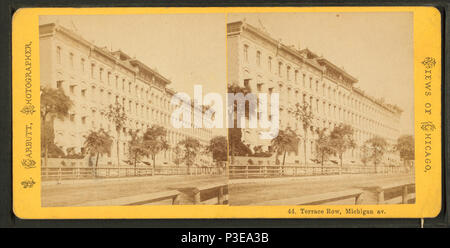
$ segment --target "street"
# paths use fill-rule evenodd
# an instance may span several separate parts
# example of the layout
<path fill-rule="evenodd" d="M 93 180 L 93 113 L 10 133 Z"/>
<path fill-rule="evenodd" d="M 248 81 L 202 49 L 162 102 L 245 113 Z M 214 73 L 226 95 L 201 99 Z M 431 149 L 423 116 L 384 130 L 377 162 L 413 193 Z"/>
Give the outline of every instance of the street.
<path fill-rule="evenodd" d="M 56 207 L 80 205 L 87 202 L 112 199 L 121 197 L 130 196 L 148 193 L 153 193 L 170 190 L 178 190 L 184 193 L 180 200 L 180 204 L 193 204 L 190 193 L 193 188 L 212 183 L 226 182 L 228 180 L 223 176 L 216 176 L 206 175 L 204 176 L 165 176 L 143 177 L 126 178 L 89 180 L 85 181 L 79 180 L 75 180 L 71 182 L 64 182 L 60 184 L 53 183 L 49 184 L 43 184 L 41 193 L 42 207 Z"/>
<path fill-rule="evenodd" d="M 287 177 L 264 179 L 237 179 L 229 180 L 229 205 L 249 205 L 271 200 L 276 200 L 315 194 L 325 193 L 353 189 L 360 189 L 364 191 L 364 204 L 375 204 L 375 187 L 400 182 L 414 182 L 414 176 L 410 174 L 359 174 L 355 175 L 341 175 L 298 177 Z M 193 204 L 192 190 L 197 187 L 213 183 L 227 183 L 227 178 L 223 176 L 207 176 L 162 176 L 131 178 L 103 179 L 64 181 L 60 185 L 55 182 L 42 184 L 42 207 L 56 207 L 82 205 L 89 202 L 112 199 L 122 197 L 173 190 L 177 190 L 183 193 L 180 200 L 180 204 Z"/>
<path fill-rule="evenodd" d="M 243 205 L 256 204 L 260 202 L 290 198 L 308 195 L 332 192 L 351 189 L 360 189 L 365 191 L 365 199 L 364 204 L 375 204 L 375 198 L 374 191 L 376 187 L 398 182 L 414 182 L 414 175 L 410 174 L 393 174 L 389 175 L 383 174 L 357 174 L 355 175 L 336 175 L 324 176 L 302 177 L 294 177 L 263 179 L 237 179 L 229 181 L 229 205 Z"/>

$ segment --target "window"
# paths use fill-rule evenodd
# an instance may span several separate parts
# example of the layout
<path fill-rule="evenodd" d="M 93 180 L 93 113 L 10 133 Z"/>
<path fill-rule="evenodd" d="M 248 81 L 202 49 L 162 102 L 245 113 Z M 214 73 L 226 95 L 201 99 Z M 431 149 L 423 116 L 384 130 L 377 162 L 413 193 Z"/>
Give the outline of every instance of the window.
<path fill-rule="evenodd" d="M 107 82 L 109 86 L 110 84 L 110 80 L 111 72 L 108 72 L 107 75 Z"/>
<path fill-rule="evenodd" d="M 272 70 L 272 57 L 269 56 L 268 59 L 268 69 L 270 73 Z"/>
<path fill-rule="evenodd" d="M 298 83 L 298 70 L 295 70 L 295 74 L 294 76 L 295 78 L 294 77 L 295 83 Z"/>
<path fill-rule="evenodd" d="M 61 47 L 58 46 L 56 49 L 57 63 L 60 64 L 61 64 Z"/>
<path fill-rule="evenodd" d="M 74 54 L 72 53 L 70 53 L 69 58 L 69 62 L 72 69 L 74 66 L 73 60 L 74 58 Z"/>
<path fill-rule="evenodd" d="M 96 88 L 97 87 L 93 86 L 92 85 L 91 90 L 92 101 L 95 101 L 96 98 L 95 93 Z"/>
<path fill-rule="evenodd" d="M 70 121 L 73 122 L 75 121 L 75 114 L 71 114 L 70 117 Z"/>
<path fill-rule="evenodd" d="M 81 118 L 81 121 L 84 126 L 86 123 L 86 117 L 85 116 Z"/>
<path fill-rule="evenodd" d="M 75 87 L 76 86 L 72 85 L 70 87 L 70 93 L 73 94 L 74 94 L 74 91 Z"/>
<path fill-rule="evenodd" d="M 261 64 L 261 52 L 259 51 L 257 51 L 256 56 L 256 62 L 257 66 L 260 66 Z"/>
<path fill-rule="evenodd" d="M 306 76 L 307 75 L 303 74 L 303 79 L 302 80 L 304 89 L 306 86 Z"/>
<path fill-rule="evenodd" d="M 100 68 L 99 71 L 99 77 L 100 81 L 103 81 L 103 68 Z"/>
<path fill-rule="evenodd" d="M 290 80 L 290 68 L 291 70 L 290 66 L 287 66 L 286 71 L 287 80 Z"/>
<path fill-rule="evenodd" d="M 95 77 L 94 72 L 95 68 L 95 64 L 91 64 L 91 79 L 94 79 Z"/>
<path fill-rule="evenodd" d="M 82 89 L 84 90 L 81 90 L 81 94 L 84 98 L 86 95 L 86 89 Z"/>
<path fill-rule="evenodd" d="M 245 62 L 248 62 L 248 45 L 244 45 L 244 58 Z"/>
<path fill-rule="evenodd" d="M 83 73 L 85 70 L 85 60 L 86 59 L 82 58 L 81 59 L 80 67 L 82 68 L 80 68 Z"/>
<path fill-rule="evenodd" d="M 63 82 L 64 81 L 60 80 L 58 81 L 57 82 L 57 87 L 58 89 L 62 87 Z"/>
<path fill-rule="evenodd" d="M 116 74 L 115 79 L 115 88 L 118 89 L 118 77 Z"/>
<path fill-rule="evenodd" d="M 282 77 L 282 62 L 279 62 L 278 65 L 278 73 L 279 77 Z"/>

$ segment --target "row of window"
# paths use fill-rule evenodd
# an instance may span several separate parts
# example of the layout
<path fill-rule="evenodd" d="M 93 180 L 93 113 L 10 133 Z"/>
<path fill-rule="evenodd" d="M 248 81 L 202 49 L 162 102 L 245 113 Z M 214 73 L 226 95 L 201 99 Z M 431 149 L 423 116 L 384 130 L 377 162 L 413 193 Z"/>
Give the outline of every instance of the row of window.
<path fill-rule="evenodd" d="M 109 70 L 106 74 L 106 79 L 107 85 L 114 89 L 123 93 L 127 93 L 134 96 L 142 101 L 151 101 L 152 103 L 165 108 L 168 109 L 170 102 L 167 98 L 159 95 L 160 94 L 149 93 L 150 89 L 147 85 L 143 86 L 133 85 L 132 81 L 118 75 L 114 75 Z M 105 68 L 99 67 L 97 71 L 96 67 L 97 67 L 95 63 L 91 63 L 90 74 L 90 79 L 97 79 L 96 75 L 98 74 L 98 81 L 102 84 L 105 80 Z M 62 65 L 61 52 L 61 47 L 57 45 L 56 49 L 57 63 Z M 69 64 L 72 69 L 74 69 L 74 55 L 71 51 L 69 54 Z M 80 68 L 81 72 L 85 72 L 85 59 L 80 57 Z M 93 86 L 93 90 L 95 90 L 95 86 Z"/>
<path fill-rule="evenodd" d="M 297 68 L 294 72 L 294 81 L 298 83 L 300 73 L 302 77 L 302 83 L 304 89 L 308 89 L 317 93 L 321 93 L 323 97 L 327 97 L 346 105 L 354 108 L 359 110 L 373 113 L 377 113 L 383 115 L 385 111 L 379 107 L 373 107 L 368 104 L 356 99 L 352 97 L 348 94 L 344 94 L 330 86 L 326 87 L 326 83 L 320 84 L 319 79 L 315 79 L 311 76 L 308 77 L 305 73 L 302 73 L 301 74 Z M 246 43 L 244 46 L 244 58 L 245 62 L 249 62 L 249 47 Z M 286 65 L 286 79 L 290 82 L 292 71 L 291 66 Z M 256 50 L 256 64 L 259 68 L 261 65 L 261 51 Z M 279 61 L 278 64 L 278 75 L 283 78 L 283 62 Z M 268 71 L 272 73 L 272 62 L 273 58 L 269 55 L 267 58 L 268 67 Z M 258 90 L 259 92 L 262 84 L 258 82 Z M 282 86 L 280 86 L 280 92 L 282 92 Z M 288 88 L 288 91 L 292 90 Z"/>

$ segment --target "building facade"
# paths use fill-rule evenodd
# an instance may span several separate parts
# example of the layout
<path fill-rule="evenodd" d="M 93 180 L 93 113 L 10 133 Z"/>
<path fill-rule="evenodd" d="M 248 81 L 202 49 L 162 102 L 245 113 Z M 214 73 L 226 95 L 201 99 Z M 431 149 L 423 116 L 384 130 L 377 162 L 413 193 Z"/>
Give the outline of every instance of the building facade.
<path fill-rule="evenodd" d="M 155 124 L 165 127 L 167 131 L 167 141 L 171 147 L 175 147 L 178 142 L 188 137 L 196 138 L 203 145 L 207 145 L 212 137 L 212 130 L 205 128 L 173 128 L 170 121 L 171 114 L 175 107 L 171 105 L 171 98 L 176 92 L 168 87 L 171 82 L 167 78 L 137 59 L 131 57 L 120 50 L 112 51 L 89 42 L 75 32 L 58 24 L 52 23 L 40 25 L 40 71 L 41 87 L 62 88 L 74 103 L 69 113 L 69 117 L 64 120 L 55 119 L 54 127 L 55 137 L 55 144 L 65 152 L 69 149 L 79 153 L 83 150 L 84 137 L 92 130 L 105 129 L 116 139 L 116 132 L 114 124 L 107 119 L 105 115 L 109 105 L 117 102 L 124 106 L 127 117 L 126 125 L 120 136 L 119 155 L 126 160 L 130 130 L 144 130 Z M 111 154 L 102 156 L 99 163 L 113 166 L 117 164 L 116 140 L 114 140 Z M 167 152 L 161 152 L 157 157 L 157 164 L 173 164 L 174 154 L 170 148 Z M 212 158 L 208 155 L 198 156 L 198 164 L 211 164 Z M 204 110 L 194 107 L 192 112 Z"/>
<path fill-rule="evenodd" d="M 388 104 L 382 100 L 371 97 L 355 86 L 358 80 L 343 69 L 337 66 L 324 57 L 318 56 L 308 49 L 301 49 L 283 44 L 266 32 L 247 23 L 239 21 L 227 24 L 228 83 L 248 86 L 253 93 L 280 93 L 280 129 L 291 128 L 301 135 L 302 139 L 296 152 L 290 152 L 287 157 L 287 163 L 303 163 L 305 153 L 307 157 L 307 163 L 313 163 L 314 153 L 315 130 L 319 128 L 326 128 L 330 130 L 341 123 L 350 124 L 354 130 L 354 139 L 359 147 L 367 140 L 376 136 L 383 137 L 390 144 L 394 144 L 400 133 L 400 118 L 402 110 L 396 106 Z M 301 104 L 306 101 L 313 111 L 314 119 L 311 129 L 306 136 L 306 152 L 303 147 L 304 132 L 300 122 L 296 119 L 293 113 L 297 104 Z M 258 136 L 260 129 L 243 129 L 243 141 L 252 149 L 257 145 L 262 145 L 266 150 L 270 145 L 270 140 L 261 140 Z M 344 154 L 344 163 L 360 163 L 361 154 L 360 149 L 354 149 Z M 399 155 L 391 152 L 384 157 L 386 163 L 394 164 L 399 161 Z"/>

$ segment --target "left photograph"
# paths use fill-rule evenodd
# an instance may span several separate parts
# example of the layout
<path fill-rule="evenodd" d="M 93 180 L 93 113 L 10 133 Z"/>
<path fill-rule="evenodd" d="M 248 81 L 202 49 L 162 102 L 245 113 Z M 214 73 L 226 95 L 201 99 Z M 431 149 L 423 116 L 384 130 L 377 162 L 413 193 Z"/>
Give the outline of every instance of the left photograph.
<path fill-rule="evenodd" d="M 228 192 L 226 168 L 227 152 L 227 133 L 222 118 L 224 111 L 222 99 L 227 91 L 226 44 L 226 14 L 149 14 L 143 15 L 89 15 L 39 16 L 41 143 L 41 207 L 88 206 L 228 204 Z"/>

